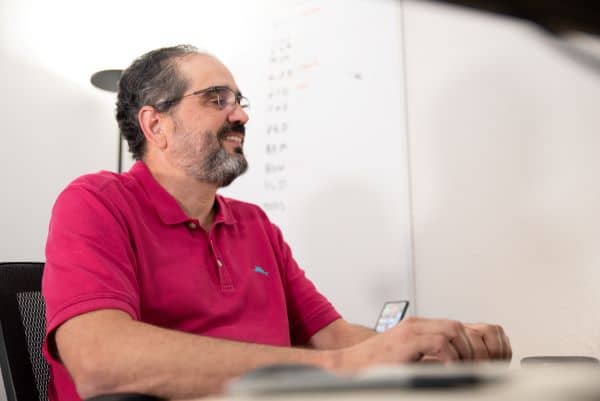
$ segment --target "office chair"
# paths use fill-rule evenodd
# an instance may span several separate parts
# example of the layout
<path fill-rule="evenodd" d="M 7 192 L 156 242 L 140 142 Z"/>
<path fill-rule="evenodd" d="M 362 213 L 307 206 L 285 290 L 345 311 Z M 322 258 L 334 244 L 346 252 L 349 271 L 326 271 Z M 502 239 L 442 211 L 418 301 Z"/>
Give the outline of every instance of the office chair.
<path fill-rule="evenodd" d="M 19 262 L 17 263 L 0 263 L 0 368 L 8 401 L 48 401 L 47 388 L 50 376 L 48 365 L 42 354 L 42 345 L 45 334 L 45 304 L 41 294 L 41 283 L 44 263 Z M 153 401 L 159 398 L 140 394 L 129 393 L 102 395 L 90 398 L 89 401 Z"/>
<path fill-rule="evenodd" d="M 41 281 L 44 263 L 0 263 L 0 368 L 8 401 L 19 401 L 30 400 L 47 401 L 47 387 L 49 379 L 49 373 L 48 366 L 41 352 L 45 329 L 45 307 L 41 292 Z"/>

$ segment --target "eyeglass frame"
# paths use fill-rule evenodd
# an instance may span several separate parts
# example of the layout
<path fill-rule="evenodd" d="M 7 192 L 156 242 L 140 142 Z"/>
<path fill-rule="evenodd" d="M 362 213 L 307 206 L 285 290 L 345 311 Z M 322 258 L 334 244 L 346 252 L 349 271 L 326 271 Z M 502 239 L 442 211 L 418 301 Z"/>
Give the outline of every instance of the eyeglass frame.
<path fill-rule="evenodd" d="M 234 94 L 235 98 L 235 103 L 222 105 L 220 99 L 217 92 L 217 96 L 218 108 L 221 110 L 225 110 L 228 106 L 232 106 L 237 105 L 244 109 L 248 109 L 250 105 L 248 98 L 244 96 L 239 92 L 234 91 L 234 90 L 227 86 L 222 85 L 218 86 L 212 86 L 187 94 L 171 99 L 162 101 L 156 104 L 155 108 L 160 108 L 163 106 L 172 106 L 184 99 L 192 96 L 196 96 L 211 92 L 211 91 L 226 90 Z M 245 104 L 241 104 L 244 99 L 246 102 Z"/>

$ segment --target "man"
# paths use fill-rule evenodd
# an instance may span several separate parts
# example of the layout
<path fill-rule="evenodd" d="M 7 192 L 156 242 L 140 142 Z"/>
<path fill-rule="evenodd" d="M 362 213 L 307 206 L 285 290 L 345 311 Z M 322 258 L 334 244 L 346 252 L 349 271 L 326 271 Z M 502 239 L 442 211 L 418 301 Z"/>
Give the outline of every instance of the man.
<path fill-rule="evenodd" d="M 258 207 L 216 195 L 217 188 L 228 185 L 248 168 L 243 152 L 247 100 L 242 96 L 229 70 L 215 58 L 187 45 L 155 50 L 139 58 L 125 71 L 120 81 L 117 108 L 119 127 L 137 161 L 129 172 L 119 175 L 106 172 L 79 177 L 62 192 L 53 209 L 48 238 L 43 290 L 47 305 L 47 334 L 44 351 L 51 367 L 50 400 L 70 401 L 110 392 L 139 392 L 169 398 L 184 398 L 219 392 L 226 380 L 263 365 L 275 363 L 305 363 L 336 371 L 351 371 L 375 364 L 396 363 L 433 359 L 445 362 L 460 360 L 509 359 L 512 351 L 501 327 L 490 325 L 465 325 L 453 321 L 410 318 L 383 334 L 346 322 L 316 289 L 296 264 L 280 232 Z M 253 266 L 261 266 L 262 274 L 256 274 Z"/>

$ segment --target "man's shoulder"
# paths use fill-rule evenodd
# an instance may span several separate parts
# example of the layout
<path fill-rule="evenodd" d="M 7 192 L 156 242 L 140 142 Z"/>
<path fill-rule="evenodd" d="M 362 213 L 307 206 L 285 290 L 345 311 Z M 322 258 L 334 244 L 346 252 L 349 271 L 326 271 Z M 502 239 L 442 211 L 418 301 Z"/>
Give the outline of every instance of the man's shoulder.
<path fill-rule="evenodd" d="M 101 171 L 99 172 L 82 175 L 70 182 L 61 192 L 57 198 L 55 203 L 55 207 L 60 206 L 64 207 L 75 206 L 80 207 L 84 204 L 97 203 L 99 202 L 104 205 L 124 203 L 121 201 L 129 197 L 125 194 L 131 192 L 131 185 L 132 178 L 124 174 L 119 174 L 107 171 Z"/>
<path fill-rule="evenodd" d="M 82 175 L 72 181 L 65 187 L 64 191 L 77 190 L 85 190 L 97 193 L 101 193 L 115 191 L 119 191 L 126 187 L 133 180 L 126 174 L 119 174 L 112 172 L 103 170 L 95 173 L 91 173 Z"/>

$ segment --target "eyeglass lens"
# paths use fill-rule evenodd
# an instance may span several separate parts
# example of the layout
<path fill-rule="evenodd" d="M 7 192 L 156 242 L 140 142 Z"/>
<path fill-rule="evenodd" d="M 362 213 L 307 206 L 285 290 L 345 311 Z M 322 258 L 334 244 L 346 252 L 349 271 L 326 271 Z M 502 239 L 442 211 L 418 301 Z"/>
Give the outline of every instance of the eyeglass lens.
<path fill-rule="evenodd" d="M 234 91 L 229 88 L 225 87 L 216 87 L 209 93 L 216 98 L 215 99 L 220 107 L 223 108 L 237 104 L 244 108 L 248 107 L 248 102 L 246 98 L 242 96 L 238 96 Z"/>

